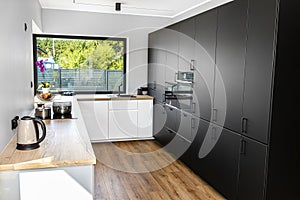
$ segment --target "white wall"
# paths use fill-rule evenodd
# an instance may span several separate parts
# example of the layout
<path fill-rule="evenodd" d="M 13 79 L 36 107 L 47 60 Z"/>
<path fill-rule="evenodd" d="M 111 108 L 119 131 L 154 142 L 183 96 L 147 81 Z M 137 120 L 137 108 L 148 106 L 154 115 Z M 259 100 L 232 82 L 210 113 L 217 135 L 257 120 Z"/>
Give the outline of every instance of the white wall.
<path fill-rule="evenodd" d="M 0 109 L 0 153 L 13 136 L 13 132 L 11 130 L 11 119 L 15 116 L 21 114 L 22 112 L 33 108 L 33 90 L 30 86 L 30 83 L 33 79 L 33 69 L 32 46 L 32 18 L 38 26 L 41 26 L 41 8 L 38 0 L 0 0 L 0 84 L 1 88 Z M 27 23 L 28 29 L 25 33 L 24 29 L 24 23 Z"/>
<path fill-rule="evenodd" d="M 129 45 L 129 61 L 127 71 L 127 92 L 132 93 L 136 92 L 137 88 L 147 84 L 147 55 L 148 37 L 148 33 L 170 22 L 171 19 L 155 17 L 147 17 L 128 15 L 105 14 L 86 12 L 61 10 L 47 9 L 43 9 L 42 15 L 43 21 L 43 29 L 44 33 L 53 34 L 62 34 L 83 35 L 104 36 L 127 37 Z"/>

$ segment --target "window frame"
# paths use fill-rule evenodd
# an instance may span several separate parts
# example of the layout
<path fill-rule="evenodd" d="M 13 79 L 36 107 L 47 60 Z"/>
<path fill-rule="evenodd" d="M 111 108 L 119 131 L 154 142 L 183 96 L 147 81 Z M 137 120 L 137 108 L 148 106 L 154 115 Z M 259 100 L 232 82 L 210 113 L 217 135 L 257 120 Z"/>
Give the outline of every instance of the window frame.
<path fill-rule="evenodd" d="M 104 40 L 121 41 L 124 43 L 123 66 L 124 66 L 123 71 L 123 83 L 122 81 L 123 86 L 123 90 L 120 91 L 120 93 L 126 93 L 126 85 L 127 79 L 126 81 L 127 57 L 127 38 L 111 37 L 90 36 L 86 36 L 82 35 L 78 36 L 79 35 L 63 35 L 43 34 L 32 34 L 33 46 L 33 63 L 34 81 L 33 85 L 34 91 L 34 95 L 36 95 L 38 86 L 37 82 L 38 76 L 38 69 L 35 63 L 37 59 L 37 38 L 41 37 L 48 38 L 74 39 L 93 40 Z M 73 91 L 77 94 L 111 94 L 116 93 L 115 91 Z M 56 92 L 52 92 L 50 93 L 54 93 Z"/>

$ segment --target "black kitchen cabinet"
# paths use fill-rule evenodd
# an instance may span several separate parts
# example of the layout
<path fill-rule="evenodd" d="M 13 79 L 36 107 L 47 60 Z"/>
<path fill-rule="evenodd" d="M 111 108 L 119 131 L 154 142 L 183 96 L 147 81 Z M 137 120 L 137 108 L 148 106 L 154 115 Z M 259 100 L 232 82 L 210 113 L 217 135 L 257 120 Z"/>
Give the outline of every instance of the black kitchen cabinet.
<path fill-rule="evenodd" d="M 163 91 L 160 87 L 160 89 L 156 86 L 154 89 L 150 88 L 148 88 L 149 95 L 153 97 L 154 97 L 155 100 L 160 102 L 163 103 L 165 102 L 165 96 Z"/>
<path fill-rule="evenodd" d="M 152 94 L 155 94 L 154 98 L 162 102 L 163 102 L 163 96 L 165 92 L 165 74 L 166 56 L 166 52 L 163 46 L 162 41 L 164 40 L 164 36 L 163 32 L 159 31 L 153 33 L 150 38 L 149 41 L 149 46 L 148 61 L 149 61 L 148 65 L 149 69 L 148 78 L 148 85 L 150 89 L 154 90 Z"/>
<path fill-rule="evenodd" d="M 165 104 L 155 101 L 154 105 L 153 116 L 153 131 L 154 136 L 159 143 L 164 146 L 166 145 L 174 138 L 175 134 L 174 132 L 169 130 L 166 126 L 167 117 L 167 113 Z"/>
<path fill-rule="evenodd" d="M 266 196 L 266 200 L 297 199 L 299 198 L 299 182 L 300 176 L 299 165 L 300 161 L 299 140 L 299 115 L 300 111 L 299 106 L 299 75 L 298 64 L 300 40 L 299 39 L 300 32 L 299 25 L 300 14 L 299 9 L 299 1 L 295 0 L 281 0 L 278 4 L 277 10 L 279 10 L 277 31 L 276 54 L 274 58 L 275 70 L 273 86 L 272 99 L 271 122 L 269 128 L 270 135 L 269 140 L 269 151 L 267 177 Z"/>
<path fill-rule="evenodd" d="M 231 131 L 218 126 L 205 121 L 201 120 L 198 133 L 201 135 L 199 139 L 200 145 L 198 142 L 198 151 L 196 151 L 197 155 L 196 160 L 194 157 L 194 162 L 193 170 L 197 173 L 222 194 L 228 199 L 236 199 L 236 195 L 238 183 L 239 156 L 240 152 L 240 140 L 241 136 Z"/>
<path fill-rule="evenodd" d="M 177 132 L 180 124 L 179 124 L 178 120 L 178 116 L 180 113 L 180 111 L 176 110 L 178 109 L 174 107 L 167 104 L 165 104 L 165 108 L 167 115 L 167 117 L 165 125 L 167 128 L 175 132 Z"/>
<path fill-rule="evenodd" d="M 175 122 L 173 118 L 170 118 L 172 123 L 174 123 L 179 124 L 174 128 L 173 129 L 167 128 L 168 139 L 169 138 L 171 138 L 172 140 L 169 139 L 169 143 L 165 147 L 165 149 L 177 158 L 178 158 L 185 163 L 189 165 L 191 161 L 191 157 L 192 155 L 190 149 L 191 145 L 195 138 L 197 133 L 200 120 L 200 118 L 194 116 L 186 112 L 170 108 L 173 110 L 168 111 L 168 107 L 166 107 L 167 112 L 171 114 L 167 115 L 174 115 L 174 110 L 176 113 L 176 118 Z M 174 131 L 175 128 L 178 131 Z M 168 125 L 165 126 L 168 127 Z"/>
<path fill-rule="evenodd" d="M 179 32 L 180 30 L 179 39 L 179 52 L 178 50 L 179 59 L 178 70 L 183 72 L 192 70 L 194 57 L 194 47 L 195 43 L 194 39 L 195 35 L 195 18 L 190 18 L 186 20 L 181 22 L 180 25 Z"/>
<path fill-rule="evenodd" d="M 168 144 L 173 140 L 176 135 L 177 134 L 173 131 L 165 127 L 160 132 L 154 135 L 154 136 L 156 140 L 160 144 L 166 149 L 166 146 L 169 145 L 168 149 L 167 149 L 170 153 L 173 146 Z"/>
<path fill-rule="evenodd" d="M 183 146 L 190 145 L 185 153 L 180 157 L 189 167 L 203 178 L 213 187 L 223 194 L 226 199 L 266 199 L 270 200 L 285 199 L 297 199 L 300 174 L 298 165 L 300 158 L 297 136 L 299 132 L 297 124 L 299 115 L 297 91 L 299 90 L 299 79 L 297 71 L 297 64 L 299 40 L 299 23 L 298 0 L 264 0 L 236 0 L 176 24 L 179 29 L 189 36 L 193 36 L 193 25 L 195 30 L 194 38 L 207 52 L 179 40 L 178 50 L 187 54 L 184 65 L 178 65 L 179 69 L 190 70 L 187 65 L 194 66 L 194 96 L 192 103 L 197 99 L 200 110 L 200 114 L 192 109 L 183 111 L 178 106 L 177 122 L 182 121 L 183 125 L 174 128 L 169 121 L 168 125 L 172 130 L 168 128 L 167 141 L 175 139 L 173 148 L 170 152 L 174 151 L 175 146 Z M 195 139 L 189 140 L 190 134 L 189 118 L 183 118 L 182 112 L 199 120 Z M 188 46 L 192 48 L 185 51 Z M 209 102 L 211 98 L 214 102 Z"/>
<path fill-rule="evenodd" d="M 275 47 L 274 49 L 275 41 L 275 37 L 277 10 L 277 0 L 251 0 L 249 3 L 247 50 L 246 59 L 245 78 L 244 101 L 243 110 L 244 130 L 242 134 L 260 141 L 264 143 L 268 143 L 268 125 L 271 101 L 274 59 Z"/>
<path fill-rule="evenodd" d="M 152 48 L 148 48 L 148 88 L 151 89 L 155 89 L 155 70 L 153 65 L 154 65 L 155 56 L 154 55 L 154 49 Z M 150 39 L 150 36 L 149 37 Z"/>
<path fill-rule="evenodd" d="M 159 102 L 155 100 L 154 102 L 153 111 L 153 134 L 155 135 L 160 133 L 163 129 L 164 128 L 167 117 L 167 112 L 166 114 L 165 106 L 164 104 Z"/>
<path fill-rule="evenodd" d="M 240 173 L 239 171 L 238 198 L 240 200 L 261 200 L 265 199 L 264 195 L 265 179 L 266 165 L 267 151 L 267 147 L 266 145 L 250 139 L 243 136 L 242 141 L 240 159 L 240 167 L 239 165 Z"/>
<path fill-rule="evenodd" d="M 194 63 L 195 67 L 194 74 L 194 83 L 193 87 L 194 97 L 193 101 L 199 110 L 197 113 L 196 109 L 194 113 L 197 116 L 210 121 L 212 108 L 214 85 L 215 61 L 216 40 L 217 28 L 217 11 L 216 9 L 204 13 L 195 17 L 195 39 L 194 58 L 195 62 Z"/>
<path fill-rule="evenodd" d="M 173 155 L 175 159 L 179 159 L 183 161 L 184 162 L 189 160 L 189 155 L 187 152 L 187 151 L 191 144 L 191 142 L 187 140 L 177 133 L 173 132 L 173 131 L 168 129 L 167 131 L 170 133 L 167 133 L 173 136 L 170 142 L 165 146 L 164 145 L 165 150 L 172 154 Z M 171 136 L 168 137 L 171 138 Z"/>
<path fill-rule="evenodd" d="M 188 141 L 191 142 L 195 139 L 197 132 L 199 124 L 199 118 L 192 115 L 183 111 L 179 111 L 177 115 L 178 119 L 177 118 L 177 122 L 179 125 L 177 133 L 182 137 Z"/>
<path fill-rule="evenodd" d="M 215 91 L 214 100 L 213 120 L 218 124 L 221 125 L 225 122 L 224 126 L 229 129 L 237 132 L 241 132 L 241 124 L 243 100 L 245 57 L 246 50 L 247 12 L 248 0 L 236 0 L 232 2 L 224 5 L 218 8 L 218 21 L 216 57 Z"/>
<path fill-rule="evenodd" d="M 170 26 L 165 29 L 165 34 L 166 36 L 164 40 L 164 44 L 166 51 L 166 57 L 165 76 L 165 80 L 166 82 L 175 84 L 176 82 L 176 74 L 178 70 L 178 61 L 179 55 L 178 57 L 179 39 L 179 25 L 177 24 Z"/>
<path fill-rule="evenodd" d="M 155 50 L 156 51 L 155 47 L 157 42 L 157 33 L 151 33 L 153 34 L 149 35 L 148 44 L 149 48 L 148 49 L 148 88 L 151 89 L 156 89 L 155 86 L 156 79 L 155 76 L 156 71 L 155 73 L 156 54 Z"/>

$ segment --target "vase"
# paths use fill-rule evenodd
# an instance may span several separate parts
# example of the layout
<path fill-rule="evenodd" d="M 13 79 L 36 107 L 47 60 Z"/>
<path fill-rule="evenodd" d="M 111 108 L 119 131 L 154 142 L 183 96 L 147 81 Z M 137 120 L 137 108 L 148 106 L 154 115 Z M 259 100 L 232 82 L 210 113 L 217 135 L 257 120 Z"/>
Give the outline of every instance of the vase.
<path fill-rule="evenodd" d="M 42 88 L 42 93 L 45 94 L 49 93 L 50 92 L 50 88 Z"/>

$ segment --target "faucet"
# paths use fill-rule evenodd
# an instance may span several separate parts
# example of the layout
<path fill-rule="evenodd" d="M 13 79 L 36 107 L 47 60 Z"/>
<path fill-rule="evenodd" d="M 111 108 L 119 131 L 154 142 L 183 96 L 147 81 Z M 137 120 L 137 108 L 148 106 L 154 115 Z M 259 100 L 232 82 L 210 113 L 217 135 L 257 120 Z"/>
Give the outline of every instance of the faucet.
<path fill-rule="evenodd" d="M 118 96 L 120 96 L 120 89 L 123 84 L 122 82 L 118 87 Z"/>

